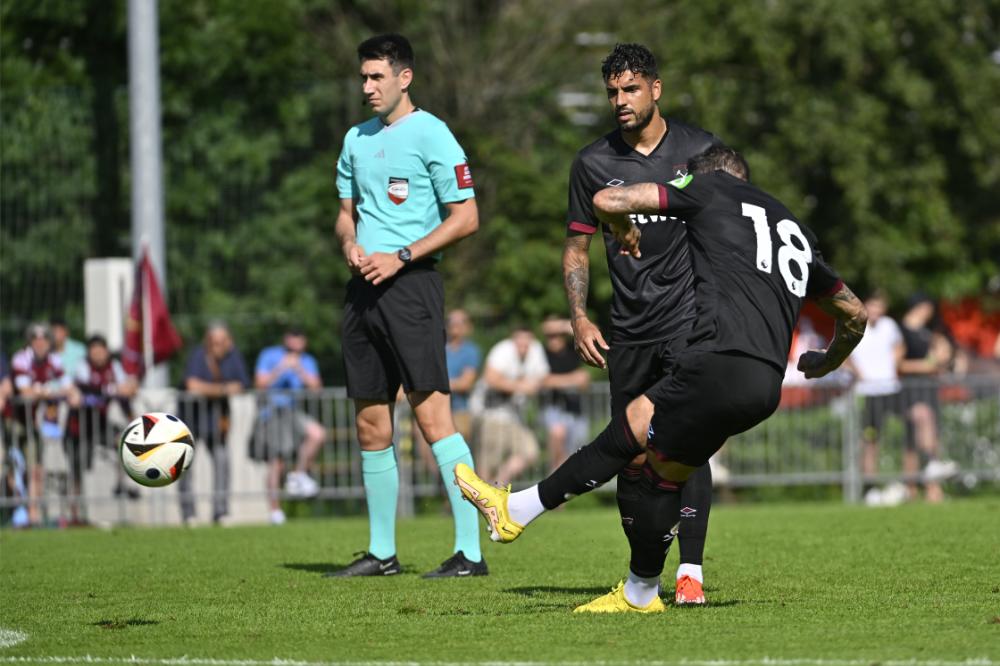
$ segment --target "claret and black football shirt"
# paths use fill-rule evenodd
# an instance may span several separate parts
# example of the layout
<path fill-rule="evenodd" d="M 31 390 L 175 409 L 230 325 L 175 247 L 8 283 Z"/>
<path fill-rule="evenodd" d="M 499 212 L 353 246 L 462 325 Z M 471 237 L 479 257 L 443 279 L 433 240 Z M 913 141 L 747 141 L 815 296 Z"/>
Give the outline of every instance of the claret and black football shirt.
<path fill-rule="evenodd" d="M 694 268 L 697 315 L 688 347 L 713 351 L 738 351 L 774 364 L 783 371 L 786 365 L 793 332 L 804 297 L 825 297 L 836 292 L 843 284 L 836 273 L 823 259 L 813 233 L 799 222 L 781 202 L 760 189 L 722 171 L 709 174 L 688 175 L 660 186 L 660 210 L 684 218 Z"/>
<path fill-rule="evenodd" d="M 613 287 L 611 342 L 619 344 L 654 342 L 671 338 L 689 327 L 694 317 L 693 275 L 683 225 L 663 215 L 635 215 L 633 219 L 642 229 L 642 257 L 637 259 L 619 254 L 620 245 L 608 228 L 603 228 L 603 234 Z M 623 140 L 619 130 L 613 131 L 581 150 L 573 163 L 570 178 L 567 223 L 569 234 L 593 234 L 601 227 L 593 212 L 592 197 L 602 188 L 646 182 L 664 183 L 686 174 L 688 160 L 720 142 L 714 135 L 676 120 L 667 118 L 668 131 L 659 145 L 648 156 L 638 152 Z"/>

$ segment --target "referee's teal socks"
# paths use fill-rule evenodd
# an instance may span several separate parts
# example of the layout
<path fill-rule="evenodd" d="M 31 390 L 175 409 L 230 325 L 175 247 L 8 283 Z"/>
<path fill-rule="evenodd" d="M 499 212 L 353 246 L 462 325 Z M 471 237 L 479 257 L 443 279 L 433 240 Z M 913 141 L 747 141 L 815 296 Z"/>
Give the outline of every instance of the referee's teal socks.
<path fill-rule="evenodd" d="M 454 482 L 454 467 L 460 462 L 474 468 L 471 452 L 461 433 L 455 433 L 432 444 L 431 448 L 439 467 L 442 479 L 451 505 L 455 526 L 455 552 L 462 551 L 467 559 L 473 562 L 479 562 L 482 558 L 480 547 L 477 510 L 463 499 L 460 489 Z"/>
<path fill-rule="evenodd" d="M 386 559 L 396 554 L 395 529 L 399 484 L 399 480 L 394 447 L 379 451 L 361 451 L 362 461 L 362 473 L 369 515 L 370 535 L 369 552 L 380 559 Z"/>

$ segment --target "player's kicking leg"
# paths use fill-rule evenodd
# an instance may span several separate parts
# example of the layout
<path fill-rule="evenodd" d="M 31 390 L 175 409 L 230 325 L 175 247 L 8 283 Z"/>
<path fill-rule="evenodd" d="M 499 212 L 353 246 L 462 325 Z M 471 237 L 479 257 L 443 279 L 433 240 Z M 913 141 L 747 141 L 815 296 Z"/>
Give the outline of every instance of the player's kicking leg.
<path fill-rule="evenodd" d="M 647 429 L 653 404 L 644 396 L 633 401 L 626 413 L 614 417 L 609 425 L 594 441 L 578 450 L 541 483 L 516 493 L 511 493 L 510 488 L 497 488 L 479 478 L 469 466 L 460 464 L 455 467 L 455 480 L 465 498 L 473 504 L 489 523 L 491 539 L 498 542 L 509 543 L 519 537 L 529 523 L 546 511 L 554 509 L 574 496 L 588 492 L 607 482 L 643 450 L 631 421 L 643 432 L 643 420 Z"/>

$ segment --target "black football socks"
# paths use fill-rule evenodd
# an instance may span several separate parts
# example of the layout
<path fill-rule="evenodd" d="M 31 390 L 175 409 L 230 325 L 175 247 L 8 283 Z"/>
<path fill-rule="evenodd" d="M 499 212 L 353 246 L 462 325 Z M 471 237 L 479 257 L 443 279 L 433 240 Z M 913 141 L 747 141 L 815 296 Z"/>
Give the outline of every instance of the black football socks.
<path fill-rule="evenodd" d="M 632 433 L 625 414 L 620 414 L 613 417 L 607 428 L 590 443 L 577 451 L 538 485 L 539 498 L 546 509 L 554 509 L 574 496 L 588 492 L 602 485 L 611 479 L 642 451 Z"/>
<path fill-rule="evenodd" d="M 679 540 L 680 564 L 702 565 L 713 492 L 711 466 L 707 463 L 695 471 L 682 488 L 680 495 L 681 506 L 680 511 Z"/>

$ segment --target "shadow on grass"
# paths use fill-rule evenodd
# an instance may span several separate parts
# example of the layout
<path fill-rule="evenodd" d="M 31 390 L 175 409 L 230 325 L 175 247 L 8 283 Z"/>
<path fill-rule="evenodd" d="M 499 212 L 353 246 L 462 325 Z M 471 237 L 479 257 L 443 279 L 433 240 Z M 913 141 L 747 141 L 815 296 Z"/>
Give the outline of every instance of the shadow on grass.
<path fill-rule="evenodd" d="M 578 587 L 558 586 L 532 586 L 528 587 L 521 587 L 509 588 L 503 591 L 510 593 L 533 598 L 540 598 L 546 595 L 576 595 L 582 597 L 597 597 L 607 593 L 609 589 L 608 587 L 596 587 L 582 586 Z M 736 599 L 717 601 L 710 601 L 703 606 L 697 605 L 690 605 L 674 606 L 672 599 L 672 591 L 664 600 L 671 608 L 675 607 L 679 610 L 720 608 L 740 605 L 746 602 Z M 543 604 L 555 608 L 563 607 L 559 604 Z"/>
<path fill-rule="evenodd" d="M 528 586 L 526 587 L 517 587 L 504 590 L 506 592 L 523 596 L 532 597 L 543 595 L 552 594 L 580 595 L 599 596 L 607 593 L 610 589 L 606 586 L 595 587 L 591 586 L 570 587 L 564 586 Z"/>
<path fill-rule="evenodd" d="M 329 572 L 334 572 L 347 567 L 349 563 L 284 563 L 277 565 L 286 569 L 316 574 L 322 576 Z M 401 573 L 405 574 L 420 573 L 415 567 L 403 565 Z"/>
<path fill-rule="evenodd" d="M 743 604 L 744 602 L 740 600 L 732 599 L 733 600 L 717 601 L 708 601 L 703 605 L 684 604 L 679 606 L 675 604 L 671 601 L 666 603 L 671 607 L 683 612 L 690 610 L 708 609 L 734 606 Z"/>
<path fill-rule="evenodd" d="M 113 630 L 117 630 L 132 626 L 140 626 L 157 625 L 160 621 L 137 618 L 132 618 L 130 619 L 104 619 L 91 623 L 91 626 L 96 626 L 104 629 Z"/>

